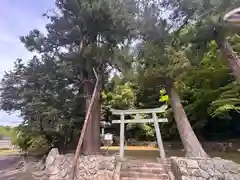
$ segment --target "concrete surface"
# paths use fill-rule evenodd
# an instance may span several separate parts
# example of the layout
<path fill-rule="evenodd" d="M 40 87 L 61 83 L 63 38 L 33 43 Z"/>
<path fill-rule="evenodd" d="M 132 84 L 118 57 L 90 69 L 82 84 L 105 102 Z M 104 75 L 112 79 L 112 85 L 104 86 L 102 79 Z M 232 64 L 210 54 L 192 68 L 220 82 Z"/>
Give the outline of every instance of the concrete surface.
<path fill-rule="evenodd" d="M 18 155 L 8 155 L 6 156 L 0 156 L 0 180 L 33 180 L 35 179 L 32 174 L 33 173 L 27 172 L 23 172 L 19 169 L 17 169 L 17 167 L 22 159 L 22 157 Z"/>

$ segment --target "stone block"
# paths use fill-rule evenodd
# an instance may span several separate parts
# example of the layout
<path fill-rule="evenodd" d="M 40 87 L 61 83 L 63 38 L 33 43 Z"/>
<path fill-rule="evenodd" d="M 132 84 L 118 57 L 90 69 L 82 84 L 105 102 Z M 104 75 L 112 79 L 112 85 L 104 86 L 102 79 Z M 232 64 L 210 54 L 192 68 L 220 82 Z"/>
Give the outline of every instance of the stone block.
<path fill-rule="evenodd" d="M 75 180 L 93 180 L 91 179 L 98 180 L 108 180 L 111 175 L 111 179 L 114 175 L 115 163 L 115 157 L 113 156 L 109 157 L 98 155 L 92 155 L 88 156 L 80 156 L 79 159 L 77 167 L 75 176 Z M 50 164 L 47 168 L 46 171 L 47 175 L 48 173 L 49 180 L 68 180 L 71 174 L 72 170 L 72 164 L 74 156 L 64 155 L 57 155 L 52 163 L 52 160 Z"/>
<path fill-rule="evenodd" d="M 201 169 L 199 170 L 200 172 L 200 177 L 202 177 L 206 179 L 207 179 L 211 176 L 208 174 L 209 173 Z"/>
<path fill-rule="evenodd" d="M 183 167 L 179 167 L 181 175 L 186 176 L 190 175 L 188 173 L 188 172 L 187 168 Z"/>
<path fill-rule="evenodd" d="M 222 159 L 220 158 L 200 158 L 202 157 L 196 158 L 181 158 L 173 157 L 175 158 L 171 158 L 171 168 L 177 180 L 186 180 L 191 179 L 191 180 L 195 179 L 200 180 L 200 179 L 204 180 L 208 179 L 208 180 L 212 179 L 213 180 L 240 180 L 240 165 L 231 161 Z"/>
<path fill-rule="evenodd" d="M 53 148 L 53 150 L 52 148 L 48 155 L 46 159 L 46 167 L 48 167 L 53 164 L 53 163 L 58 156 L 59 156 L 59 152 L 57 148 Z"/>
<path fill-rule="evenodd" d="M 198 170 L 200 169 L 188 169 L 188 172 L 190 176 L 200 177 L 201 175 L 200 171 Z"/>
<path fill-rule="evenodd" d="M 187 168 L 199 168 L 199 165 L 197 161 L 198 160 L 188 159 L 185 161 L 187 165 Z"/>
<path fill-rule="evenodd" d="M 226 173 L 224 175 L 225 180 L 235 180 L 234 176 L 232 175 L 234 174 Z"/>

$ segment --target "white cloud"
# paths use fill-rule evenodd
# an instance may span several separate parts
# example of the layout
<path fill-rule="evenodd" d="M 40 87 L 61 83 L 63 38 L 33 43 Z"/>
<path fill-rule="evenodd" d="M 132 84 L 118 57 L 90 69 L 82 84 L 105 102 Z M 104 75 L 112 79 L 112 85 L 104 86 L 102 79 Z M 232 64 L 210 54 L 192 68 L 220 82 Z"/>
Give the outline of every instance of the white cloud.
<path fill-rule="evenodd" d="M 19 118 L 17 114 L 14 114 L 10 115 L 3 111 L 0 111 L 0 125 L 9 126 L 15 126 L 21 123 L 22 121 L 22 119 L 20 117 Z"/>

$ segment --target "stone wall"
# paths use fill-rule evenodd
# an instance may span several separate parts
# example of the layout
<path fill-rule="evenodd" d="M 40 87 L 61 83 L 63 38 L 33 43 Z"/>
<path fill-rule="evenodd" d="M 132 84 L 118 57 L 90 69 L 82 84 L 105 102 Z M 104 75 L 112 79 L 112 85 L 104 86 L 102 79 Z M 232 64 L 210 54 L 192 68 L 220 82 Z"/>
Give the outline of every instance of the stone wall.
<path fill-rule="evenodd" d="M 240 165 L 230 161 L 219 158 L 189 158 L 171 157 L 171 167 L 176 180 L 240 180 Z"/>
<path fill-rule="evenodd" d="M 172 172 L 175 177 L 175 180 L 240 180 L 240 165 L 232 161 L 226 160 L 219 158 L 191 158 L 175 157 L 171 157 L 169 161 L 170 165 L 169 171 L 173 171 Z M 76 171 L 76 175 L 75 180 L 114 180 L 119 179 L 120 168 L 116 168 L 117 158 L 113 155 L 109 156 L 97 155 L 91 155 L 89 156 L 80 156 Z M 69 180 L 71 177 L 72 166 L 74 155 L 72 154 L 68 154 L 60 155 L 57 149 L 52 149 L 46 159 L 45 166 L 44 177 L 42 177 L 42 180 Z"/>
<path fill-rule="evenodd" d="M 116 163 L 115 156 L 89 155 L 91 156 L 80 156 L 79 159 L 76 171 L 76 175 L 75 179 L 78 180 L 114 180 L 115 178 L 115 171 L 114 173 Z M 73 154 L 69 154 L 61 155 L 59 154 L 57 149 L 52 149 L 46 159 L 46 166 L 45 173 L 48 178 L 48 180 L 69 180 L 71 175 L 72 165 L 74 156 Z"/>

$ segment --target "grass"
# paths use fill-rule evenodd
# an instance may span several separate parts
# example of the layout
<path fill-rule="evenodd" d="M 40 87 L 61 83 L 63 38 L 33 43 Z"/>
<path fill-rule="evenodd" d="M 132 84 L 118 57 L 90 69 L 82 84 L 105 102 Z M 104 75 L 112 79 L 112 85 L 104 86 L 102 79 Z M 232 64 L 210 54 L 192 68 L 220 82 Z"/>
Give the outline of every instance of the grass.
<path fill-rule="evenodd" d="M 155 159 L 160 156 L 158 149 L 156 148 L 144 146 L 125 146 L 125 150 L 124 153 L 125 157 L 127 157 L 131 159 L 146 159 L 150 160 Z M 240 163 L 240 153 L 238 152 L 223 152 L 211 151 L 207 151 L 208 154 L 212 157 L 220 157 L 226 159 L 227 159 Z M 167 157 L 175 156 L 184 157 L 185 153 L 184 152 L 180 150 L 173 149 L 171 150 L 165 151 Z M 107 150 L 110 153 L 115 153 L 119 152 L 119 146 L 114 146 L 106 147 L 107 146 L 100 148 L 105 151 Z"/>
<path fill-rule="evenodd" d="M 153 147 L 143 146 L 125 146 L 124 148 L 124 152 L 125 156 L 131 159 L 143 159 L 152 160 L 156 160 L 156 158 L 160 156 L 158 149 Z M 102 149 L 100 150 L 108 151 L 111 155 L 111 153 L 115 153 L 119 152 L 120 147 L 118 146 L 111 146 L 109 147 L 105 146 L 100 148 Z"/>
<path fill-rule="evenodd" d="M 138 150 L 145 151 L 154 151 L 158 150 L 157 148 L 145 146 L 125 146 L 124 149 L 128 151 L 140 151 Z M 114 150 L 118 150 L 121 148 L 118 146 L 108 146 L 110 147 L 106 146 L 101 147 L 102 150 L 111 150 L 116 151 Z"/>
<path fill-rule="evenodd" d="M 8 155 L 15 154 L 20 152 L 20 150 L 14 149 L 0 149 L 0 156 L 4 155 Z"/>

